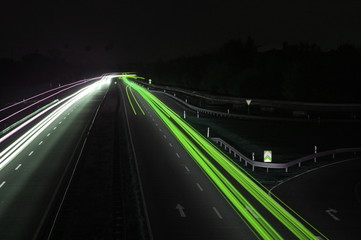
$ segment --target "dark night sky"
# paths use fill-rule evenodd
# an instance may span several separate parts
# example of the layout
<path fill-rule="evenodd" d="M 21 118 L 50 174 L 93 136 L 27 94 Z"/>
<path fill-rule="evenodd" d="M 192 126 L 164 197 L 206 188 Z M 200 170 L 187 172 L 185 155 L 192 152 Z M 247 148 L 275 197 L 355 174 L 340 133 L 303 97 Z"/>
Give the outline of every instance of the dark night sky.
<path fill-rule="evenodd" d="M 1 38 L 0 57 L 13 57 L 18 58 L 27 53 L 38 51 L 44 54 L 61 55 L 72 62 L 97 64 L 117 62 L 127 62 L 137 60 L 155 60 L 161 58 L 170 58 L 205 51 L 219 46 L 230 39 L 239 37 L 245 40 L 250 34 L 258 45 L 268 45 L 279 44 L 285 41 L 292 43 L 307 42 L 319 44 L 323 49 L 333 48 L 342 43 L 361 45 L 361 0 L 274 0 L 270 1 L 258 0 L 226 0 L 216 1 L 194 0 L 156 1 L 140 0 L 64 1 L 15 1 L 2 2 L 0 20 Z"/>

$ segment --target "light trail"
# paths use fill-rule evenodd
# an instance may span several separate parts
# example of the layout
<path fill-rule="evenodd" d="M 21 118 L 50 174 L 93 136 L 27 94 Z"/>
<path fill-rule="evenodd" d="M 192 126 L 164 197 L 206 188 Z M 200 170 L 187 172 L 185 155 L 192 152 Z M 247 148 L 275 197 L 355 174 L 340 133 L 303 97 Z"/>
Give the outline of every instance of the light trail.
<path fill-rule="evenodd" d="M 46 129 L 52 124 L 54 124 L 58 117 L 68 110 L 76 103 L 84 97 L 90 94 L 99 88 L 102 84 L 108 84 L 109 87 L 109 77 L 105 77 L 100 80 L 80 90 L 75 93 L 51 106 L 47 109 L 30 119 L 26 122 L 13 131 L 17 130 L 26 126 L 29 122 L 38 118 L 52 109 L 54 110 L 50 113 L 43 119 L 12 143 L 0 153 L 0 171 L 8 164 L 34 140 L 38 136 Z M 1 142 L 8 137 L 7 135 L 0 139 L 0 143 Z M 54 109 L 56 106 L 58 108 Z M 11 134 L 12 132 L 8 133 Z"/>
<path fill-rule="evenodd" d="M 142 113 L 144 116 L 145 114 L 142 108 L 136 98 L 133 93 L 132 88 L 130 88 L 131 96 L 132 94 L 133 98 L 135 101 L 138 107 Z"/>
<path fill-rule="evenodd" d="M 129 93 L 129 86 L 126 87 L 126 92 L 128 100 L 133 111 L 134 115 L 137 115 L 137 113 L 130 98 Z"/>
<path fill-rule="evenodd" d="M 83 83 L 91 81 L 98 80 L 100 79 L 100 77 L 96 77 L 96 78 L 85 79 L 74 82 L 57 87 L 43 92 L 28 98 L 13 104 L 8 106 L 1 109 L 0 108 L 0 112 L 7 110 L 20 104 L 28 101 L 46 94 L 59 89 L 79 83 Z"/>
<path fill-rule="evenodd" d="M 63 92 L 71 89 L 75 87 L 86 83 L 92 80 L 86 81 L 83 80 L 72 84 L 69 84 L 62 86 L 63 87 L 70 85 L 72 85 L 64 89 L 62 89 L 54 93 L 31 104 L 15 112 L 0 120 L 0 123 L 11 118 L 24 111 L 42 102 Z M 54 89 L 53 89 L 37 95 L 38 96 L 36 96 L 29 98 L 25 101 L 26 100 L 17 103 L 5 108 L 1 109 L 1 111 L 8 109 L 11 107 L 13 107 L 19 104 L 27 101 L 34 98 L 45 94 L 56 90 L 60 88 L 62 87 L 59 87 Z"/>
<path fill-rule="evenodd" d="M 220 151 L 202 135 L 200 134 L 175 113 L 148 91 L 123 77 L 124 82 L 138 92 L 153 109 L 177 139 L 206 174 L 211 181 L 215 184 L 225 198 L 234 207 L 241 217 L 247 221 L 262 239 L 283 239 L 280 235 L 263 217 L 223 174 L 217 168 L 202 152 L 200 149 L 204 151 L 235 180 L 257 200 L 266 209 L 292 233 L 299 239 L 305 240 L 312 239 L 318 239 L 315 235 L 271 197 L 253 180 L 237 166 L 234 163 L 230 158 Z M 307 222 L 306 223 L 325 239 L 328 239 Z M 199 148 L 192 142 L 195 142 L 200 148 Z M 185 133 L 189 136 L 188 138 Z"/>

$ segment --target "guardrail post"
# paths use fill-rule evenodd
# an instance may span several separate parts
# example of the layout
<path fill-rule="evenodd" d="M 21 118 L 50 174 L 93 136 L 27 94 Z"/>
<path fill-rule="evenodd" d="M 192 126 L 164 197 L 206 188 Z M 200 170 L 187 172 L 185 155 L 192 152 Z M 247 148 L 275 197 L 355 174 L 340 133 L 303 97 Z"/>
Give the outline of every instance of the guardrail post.
<path fill-rule="evenodd" d="M 199 118 L 199 111 L 197 111 L 197 118 Z"/>
<path fill-rule="evenodd" d="M 253 164 L 252 167 L 252 171 L 254 171 L 255 166 Z"/>
<path fill-rule="evenodd" d="M 255 158 L 255 154 L 256 153 L 252 152 L 252 159 L 254 162 Z"/>
<path fill-rule="evenodd" d="M 333 153 L 333 159 L 335 159 L 335 153 Z"/>
<path fill-rule="evenodd" d="M 267 169 L 267 174 L 269 172 L 269 168 L 265 168 Z"/>
<path fill-rule="evenodd" d="M 207 127 L 207 138 L 209 138 L 210 134 L 210 129 L 211 128 Z M 222 146 L 222 141 L 221 144 Z"/>
<path fill-rule="evenodd" d="M 301 162 L 300 163 L 299 161 L 298 166 L 301 167 Z"/>
<path fill-rule="evenodd" d="M 186 111 L 184 111 L 184 119 L 186 119 Z"/>
<path fill-rule="evenodd" d="M 317 146 L 314 146 L 314 153 L 317 154 Z M 314 158 L 314 163 L 318 162 L 317 161 L 317 158 L 315 156 Z"/>
<path fill-rule="evenodd" d="M 285 168 L 285 172 L 288 173 L 288 168 Z"/>
<path fill-rule="evenodd" d="M 186 104 L 187 103 L 187 99 L 185 99 Z"/>
<path fill-rule="evenodd" d="M 230 110 L 228 109 L 227 108 L 227 113 L 230 114 Z"/>

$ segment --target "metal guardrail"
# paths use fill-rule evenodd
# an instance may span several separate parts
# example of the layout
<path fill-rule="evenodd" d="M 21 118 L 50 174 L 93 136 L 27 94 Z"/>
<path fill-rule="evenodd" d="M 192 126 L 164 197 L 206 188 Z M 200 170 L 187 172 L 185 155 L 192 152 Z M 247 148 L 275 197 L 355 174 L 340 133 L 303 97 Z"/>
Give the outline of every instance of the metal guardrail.
<path fill-rule="evenodd" d="M 288 172 L 288 168 L 297 165 L 301 167 L 301 163 L 312 160 L 316 162 L 317 158 L 333 155 L 332 156 L 334 159 L 336 154 L 345 153 L 354 153 L 355 156 L 357 152 L 361 152 L 361 148 L 345 148 L 326 151 L 321 152 L 302 157 L 291 161 L 286 163 L 273 163 L 256 161 L 251 159 L 247 157 L 241 153 L 236 149 L 222 139 L 216 137 L 212 137 L 211 140 L 222 147 L 226 150 L 228 150 L 230 154 L 234 153 L 233 154 L 236 159 L 238 157 L 240 162 L 244 161 L 246 167 L 249 163 L 252 167 L 252 171 L 254 171 L 256 167 L 266 168 L 268 173 L 268 169 L 285 169 L 286 172 Z"/>
<path fill-rule="evenodd" d="M 320 120 L 316 119 L 303 119 L 295 118 L 273 117 L 257 116 L 253 115 L 235 114 L 231 113 L 212 110 L 202 108 L 192 105 L 177 97 L 164 91 L 154 90 L 152 90 L 152 92 L 156 92 L 164 94 L 174 99 L 184 105 L 190 109 L 199 113 L 210 114 L 208 115 L 219 117 L 225 117 L 243 119 L 252 119 L 265 120 L 286 121 L 302 122 L 306 121 L 311 122 L 316 122 Z"/>
<path fill-rule="evenodd" d="M 291 108 L 295 110 L 306 110 L 329 111 L 361 111 L 361 104 L 355 103 L 340 103 L 342 104 L 334 103 L 325 103 L 309 102 L 287 101 L 274 100 L 260 99 L 252 99 L 252 105 L 259 105 L 271 107 L 284 108 Z M 138 83 L 145 85 L 146 87 L 150 87 L 160 89 L 164 89 L 170 91 L 182 93 L 191 96 L 208 100 L 221 102 L 225 103 L 240 104 L 246 104 L 246 98 L 234 97 L 213 95 L 201 92 L 194 91 L 176 87 L 164 86 L 157 85 L 153 84 L 149 84 L 145 82 L 138 81 Z"/>

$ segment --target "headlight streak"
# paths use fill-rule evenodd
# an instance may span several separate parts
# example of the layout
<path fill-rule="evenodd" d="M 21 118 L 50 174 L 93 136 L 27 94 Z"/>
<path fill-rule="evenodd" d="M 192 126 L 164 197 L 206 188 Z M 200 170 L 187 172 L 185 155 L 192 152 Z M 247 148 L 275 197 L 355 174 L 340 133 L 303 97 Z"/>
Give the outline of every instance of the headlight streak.
<path fill-rule="evenodd" d="M 106 83 L 107 78 L 103 79 L 90 85 L 84 88 L 64 99 L 35 116 L 32 118 L 37 118 L 44 113 L 63 103 L 59 108 L 55 110 L 43 119 L 33 127 L 16 140 L 0 153 L 0 171 L 9 163 L 37 137 L 43 131 L 50 125 L 62 114 L 67 110 L 75 103 L 87 95 L 92 92 L 102 84 Z M 28 120 L 27 122 L 18 127 L 23 127 L 28 124 Z"/>
<path fill-rule="evenodd" d="M 174 121 L 185 132 L 210 156 L 240 184 L 245 189 L 271 213 L 276 218 L 299 239 L 316 239 L 318 238 L 271 197 L 258 185 L 253 181 L 238 167 L 234 163 L 228 156 L 221 152 L 202 135 L 200 134 L 176 114 L 153 95 L 143 88 L 123 78 L 125 83 L 135 89 L 148 103 L 155 111 L 165 124 L 195 160 L 202 169 L 215 184 L 225 197 L 252 226 L 263 239 L 283 239 L 238 191 L 226 178 L 197 148 L 181 131 L 172 121 Z M 246 208 L 250 208 L 257 217 L 254 217 Z M 319 232 L 312 226 L 306 222 L 312 228 L 326 239 L 326 237 Z"/>
<path fill-rule="evenodd" d="M 136 112 L 132 102 L 129 95 L 129 88 L 131 87 L 127 86 L 126 88 L 126 92 L 128 100 L 133 111 L 134 115 L 137 115 L 137 112 Z"/>
<path fill-rule="evenodd" d="M 53 89 L 47 91 L 32 97 L 25 100 L 12 105 L 4 108 L 0 110 L 0 112 L 15 106 L 21 103 L 23 103 L 30 100 L 43 95 L 59 89 L 62 88 L 65 88 L 56 92 L 27 106 L 13 113 L 2 119 L 0 119 L 0 123 L 24 111 L 29 108 L 34 106 L 46 100 L 59 94 L 60 93 L 75 87 L 86 83 L 90 81 L 93 81 L 93 79 L 89 80 L 83 80 L 70 84 L 69 84 Z M 66 86 L 70 86 L 66 88 L 65 89 Z"/>

